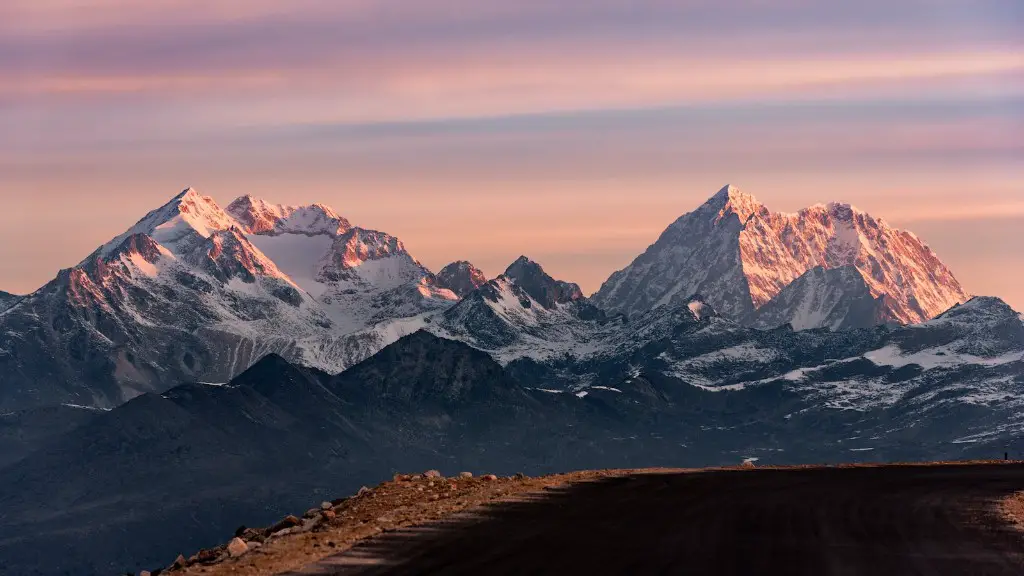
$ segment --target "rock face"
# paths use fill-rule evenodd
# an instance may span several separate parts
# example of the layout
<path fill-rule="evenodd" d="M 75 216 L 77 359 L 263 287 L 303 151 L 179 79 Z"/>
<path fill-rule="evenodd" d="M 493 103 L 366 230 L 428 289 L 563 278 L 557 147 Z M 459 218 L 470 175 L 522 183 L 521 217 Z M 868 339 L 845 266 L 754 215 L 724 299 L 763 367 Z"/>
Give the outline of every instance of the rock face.
<path fill-rule="evenodd" d="M 464 297 L 487 282 L 484 273 L 467 261 L 457 261 L 446 265 L 436 276 L 436 286 L 450 290 L 460 298 Z"/>
<path fill-rule="evenodd" d="M 893 227 L 847 204 L 816 205 L 793 214 L 773 213 L 751 196 L 727 185 L 699 208 L 673 222 L 650 248 L 626 268 L 611 275 L 592 300 L 606 310 L 634 314 L 700 292 L 718 311 L 734 319 L 747 318 L 810 269 L 852 267 L 858 271 L 873 298 L 883 298 L 884 316 L 905 324 L 925 321 L 967 299 L 962 287 L 929 247 L 912 234 Z"/>
<path fill-rule="evenodd" d="M 869 327 L 897 321 L 889 315 L 890 307 L 886 305 L 886 296 L 875 298 L 858 270 L 851 266 L 829 269 L 819 266 L 809 270 L 745 319 L 745 323 L 758 328 L 769 329 L 788 324 L 794 329 L 800 330 L 824 327 L 834 330 Z"/>

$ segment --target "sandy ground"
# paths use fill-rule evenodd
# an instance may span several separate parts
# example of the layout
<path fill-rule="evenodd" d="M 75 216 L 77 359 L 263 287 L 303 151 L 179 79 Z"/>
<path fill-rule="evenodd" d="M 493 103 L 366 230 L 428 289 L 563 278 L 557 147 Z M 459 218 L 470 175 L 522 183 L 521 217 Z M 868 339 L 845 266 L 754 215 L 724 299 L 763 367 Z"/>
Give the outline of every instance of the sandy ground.
<path fill-rule="evenodd" d="M 771 566 L 790 574 L 859 574 L 858 567 L 873 574 L 1024 574 L 1024 534 L 1013 530 L 1005 515 L 1024 512 L 1024 496 L 1007 497 L 1024 489 L 1024 466 L 1017 464 L 980 464 L 961 463 L 920 466 L 861 466 L 686 470 L 657 469 L 586 471 L 536 478 L 427 478 L 422 475 L 400 476 L 351 498 L 335 501 L 326 512 L 308 511 L 307 531 L 267 539 L 235 559 L 221 547 L 195 556 L 192 565 L 172 573 L 218 575 L 429 573 L 548 573 L 578 569 L 599 573 L 679 571 L 696 574 L 750 574 Z M 260 540 L 269 529 L 249 532 Z"/>

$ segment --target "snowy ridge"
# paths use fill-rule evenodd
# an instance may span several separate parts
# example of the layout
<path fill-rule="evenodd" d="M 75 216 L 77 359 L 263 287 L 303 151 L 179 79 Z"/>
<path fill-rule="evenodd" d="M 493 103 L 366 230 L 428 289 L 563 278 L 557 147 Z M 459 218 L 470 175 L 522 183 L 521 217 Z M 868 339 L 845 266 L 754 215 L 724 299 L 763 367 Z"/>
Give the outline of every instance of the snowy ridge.
<path fill-rule="evenodd" d="M 226 211 L 236 219 L 248 234 L 257 234 L 274 235 L 288 233 L 293 234 L 338 236 L 352 227 L 349 221 L 335 213 L 333 209 L 322 204 L 315 204 L 304 206 L 294 206 L 274 204 L 247 195 L 234 200 L 228 207 Z"/>

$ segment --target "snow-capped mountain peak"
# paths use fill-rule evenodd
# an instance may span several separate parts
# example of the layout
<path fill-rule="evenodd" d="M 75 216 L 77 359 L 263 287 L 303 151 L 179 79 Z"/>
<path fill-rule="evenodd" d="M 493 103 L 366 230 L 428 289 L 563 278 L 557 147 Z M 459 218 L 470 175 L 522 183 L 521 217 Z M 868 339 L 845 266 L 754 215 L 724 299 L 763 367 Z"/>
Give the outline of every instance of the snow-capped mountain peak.
<path fill-rule="evenodd" d="M 112 250 L 118 247 L 127 238 L 136 234 L 146 234 L 172 252 L 177 253 L 180 245 L 186 252 L 193 242 L 201 238 L 208 238 L 215 232 L 228 229 L 238 225 L 235 219 L 221 209 L 214 199 L 203 195 L 191 187 L 185 189 L 161 207 L 149 213 L 127 231 L 116 237 L 99 249 L 98 256 L 105 256 Z M 86 260 L 92 260 L 95 255 Z"/>
<path fill-rule="evenodd" d="M 929 319 L 967 297 L 959 283 L 928 246 L 911 233 L 898 230 L 850 205 L 835 202 L 808 207 L 794 214 L 771 212 L 752 196 L 727 185 L 700 207 L 674 221 L 651 247 L 628 267 L 613 274 L 594 297 L 595 302 L 608 310 L 633 314 L 698 293 L 706 294 L 711 304 L 729 318 L 745 318 L 777 296 L 787 286 L 814 267 L 834 268 L 852 266 L 860 273 L 873 298 L 884 298 L 885 316 L 902 323 L 915 323 Z"/>
<path fill-rule="evenodd" d="M 710 211 L 714 213 L 714 219 L 716 224 L 731 214 L 735 214 L 741 223 L 745 223 L 753 215 L 766 211 L 765 207 L 752 195 L 741 191 L 738 187 L 731 185 L 726 185 L 707 201 L 701 209 Z"/>

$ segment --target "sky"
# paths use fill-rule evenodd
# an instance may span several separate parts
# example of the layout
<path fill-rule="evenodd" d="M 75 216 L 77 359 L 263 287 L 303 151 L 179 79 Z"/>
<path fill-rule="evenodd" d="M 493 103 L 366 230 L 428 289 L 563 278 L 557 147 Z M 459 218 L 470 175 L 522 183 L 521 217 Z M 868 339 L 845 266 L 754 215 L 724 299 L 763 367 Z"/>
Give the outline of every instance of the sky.
<path fill-rule="evenodd" d="M 918 234 L 941 256 L 970 293 L 996 295 L 1024 311 L 1024 4 L 1018 0 L 519 0 L 510 3 L 485 0 L 3 0 L 0 11 L 0 289 L 23 294 L 35 289 L 189 185 L 224 204 L 245 193 L 288 204 L 323 202 L 361 226 L 384 230 L 401 238 L 414 256 L 434 270 L 455 259 L 470 259 L 492 277 L 523 253 L 559 278 L 577 282 L 589 293 L 648 246 L 670 222 L 703 202 L 725 184 L 735 184 L 774 210 L 792 211 L 817 202 L 845 201 Z"/>

